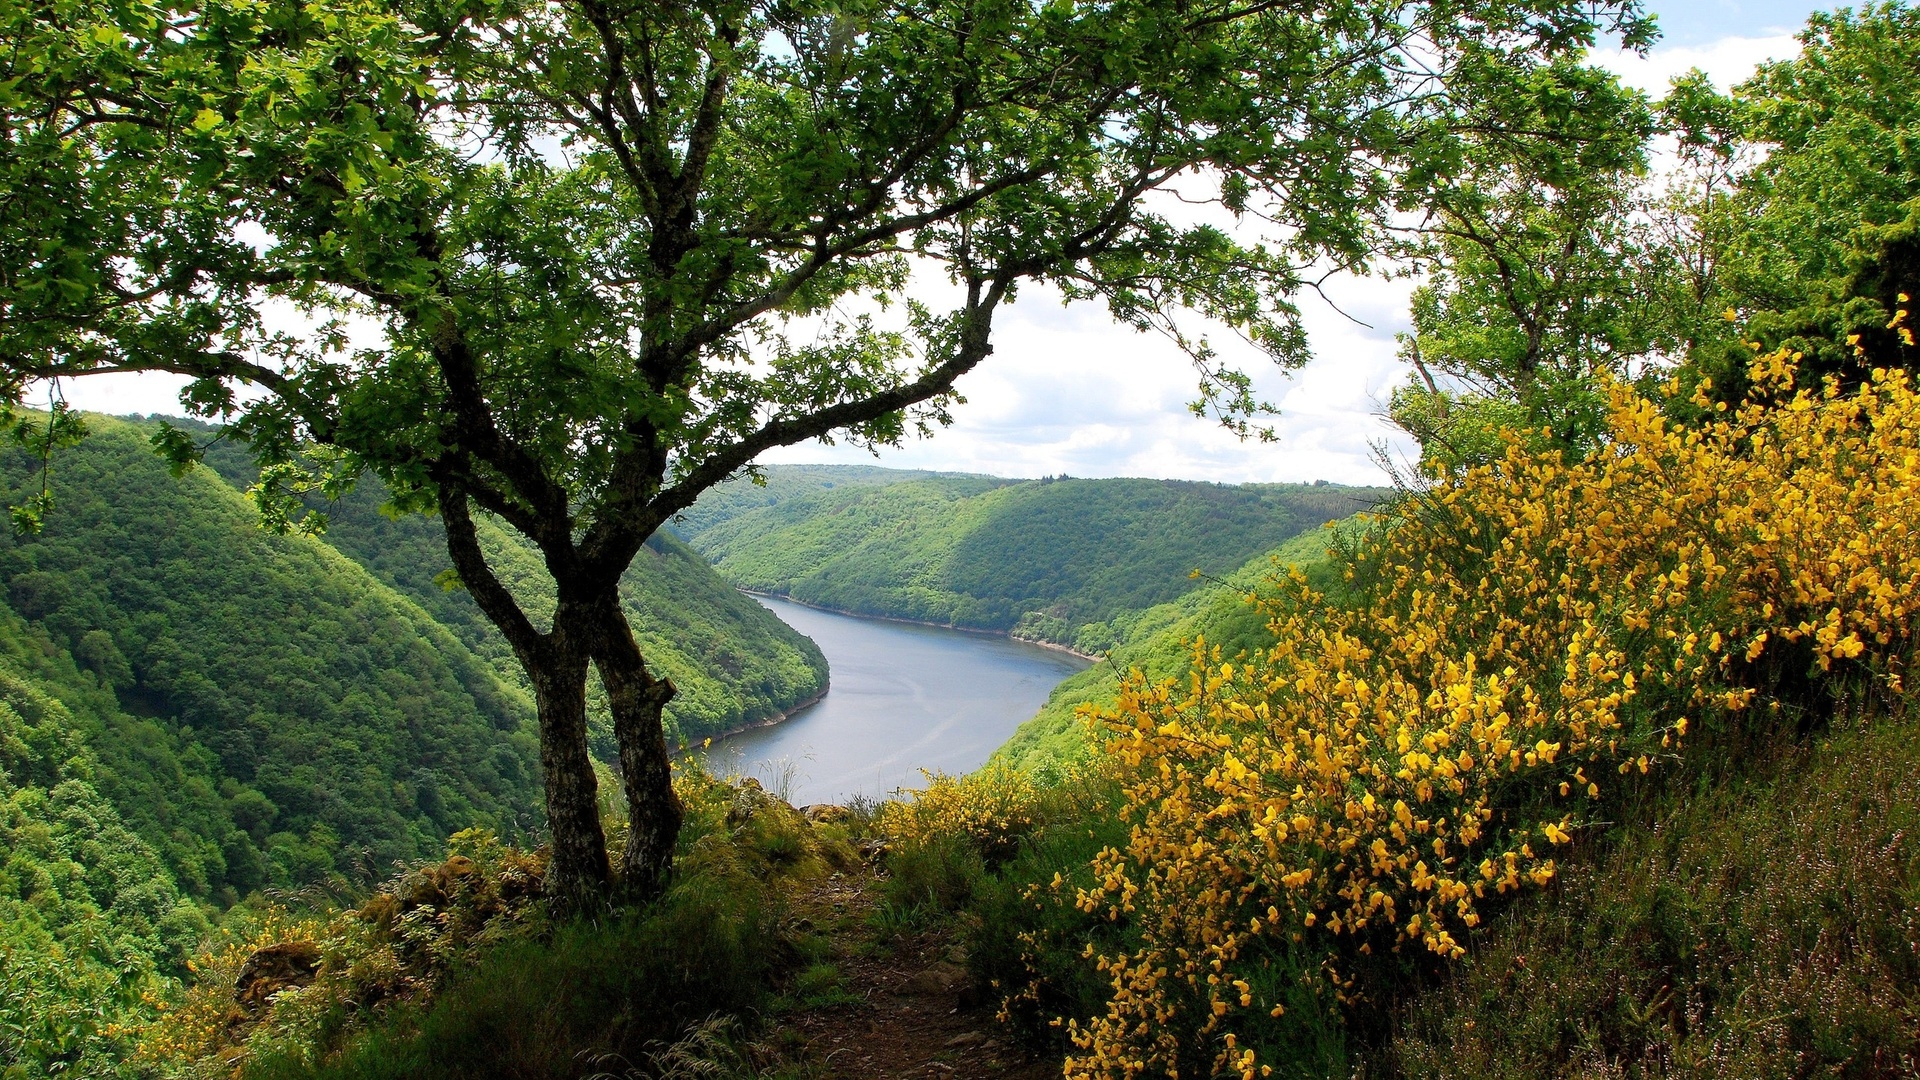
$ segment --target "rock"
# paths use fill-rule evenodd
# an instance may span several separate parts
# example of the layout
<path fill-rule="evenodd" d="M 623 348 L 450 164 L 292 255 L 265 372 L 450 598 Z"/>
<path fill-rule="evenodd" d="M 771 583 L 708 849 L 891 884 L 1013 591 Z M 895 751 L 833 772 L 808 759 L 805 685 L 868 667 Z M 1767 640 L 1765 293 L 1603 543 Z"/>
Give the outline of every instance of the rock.
<path fill-rule="evenodd" d="M 383 934 L 390 934 L 396 921 L 403 912 L 399 898 L 389 893 L 376 893 L 359 909 L 358 916 L 364 921 L 376 927 Z"/>
<path fill-rule="evenodd" d="M 946 1048 L 960 1048 L 984 1044 L 988 1040 L 985 1035 L 976 1031 L 960 1033 L 947 1040 L 944 1044 Z"/>
<path fill-rule="evenodd" d="M 847 807 L 834 804 L 811 804 L 799 809 L 809 822 L 817 824 L 842 824 L 852 819 L 852 812 Z"/>
<path fill-rule="evenodd" d="M 890 846 L 883 840 L 869 838 L 859 842 L 857 849 L 864 860 L 870 863 L 878 860 L 888 853 Z"/>
<path fill-rule="evenodd" d="M 770 805 L 774 801 L 765 791 L 757 779 L 749 777 L 741 781 L 734 794 L 726 819 L 729 826 L 738 826 L 751 820 Z"/>
<path fill-rule="evenodd" d="M 951 963 L 941 962 L 935 964 L 914 976 L 904 986 L 908 993 L 924 995 L 942 995 L 955 993 L 968 984 L 968 975 L 964 968 Z"/>
<path fill-rule="evenodd" d="M 313 982 L 321 960 L 321 953 L 317 944 L 310 940 L 298 940 L 266 946 L 256 951 L 244 962 L 235 982 L 234 1001 L 250 1012 L 258 1011 L 266 1005 L 273 995 L 283 990 L 307 986 Z"/>

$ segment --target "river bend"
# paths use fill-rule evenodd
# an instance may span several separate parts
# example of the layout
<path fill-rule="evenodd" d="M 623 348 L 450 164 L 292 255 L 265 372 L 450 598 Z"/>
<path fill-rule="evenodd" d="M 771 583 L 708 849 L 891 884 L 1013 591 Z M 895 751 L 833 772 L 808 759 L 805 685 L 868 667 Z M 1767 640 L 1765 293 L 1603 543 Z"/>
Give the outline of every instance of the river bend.
<path fill-rule="evenodd" d="M 825 697 L 778 724 L 749 730 L 718 740 L 705 753 L 710 769 L 753 776 L 797 805 L 843 801 L 852 796 L 880 797 L 922 783 L 921 769 L 961 774 L 979 766 L 1045 703 L 1055 684 L 1088 665 L 1083 658 L 1003 637 L 833 613 L 774 598 L 755 598 L 820 646 L 830 665 L 832 685 Z"/>

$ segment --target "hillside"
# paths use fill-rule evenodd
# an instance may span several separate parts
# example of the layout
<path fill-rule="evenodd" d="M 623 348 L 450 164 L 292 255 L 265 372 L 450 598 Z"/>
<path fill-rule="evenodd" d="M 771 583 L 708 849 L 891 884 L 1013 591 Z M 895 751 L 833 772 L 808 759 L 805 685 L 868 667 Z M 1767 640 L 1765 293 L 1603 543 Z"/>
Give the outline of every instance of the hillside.
<path fill-rule="evenodd" d="M 996 760 L 1044 777 L 1086 759 L 1092 743 L 1078 707 L 1090 704 L 1110 706 L 1117 695 L 1121 674 L 1137 669 L 1155 680 L 1185 674 L 1192 661 L 1191 642 L 1203 640 L 1229 658 L 1260 647 L 1268 617 L 1247 597 L 1271 589 L 1271 580 L 1289 566 L 1313 572 L 1326 559 L 1329 536 L 1324 530 L 1312 530 L 1252 559 L 1231 574 L 1213 580 L 1177 599 L 1118 619 L 1122 636 L 1098 664 L 1068 677 L 1054 689 L 1045 706 L 996 753 Z M 1342 520 L 1344 531 L 1361 527 L 1359 517 Z"/>
<path fill-rule="evenodd" d="M 253 508 L 240 494 L 205 471 L 175 479 L 130 424 L 90 417 L 94 434 L 58 459 L 58 507 L 37 537 L 0 536 L 0 568 L 16 663 L 38 671 L 45 690 L 69 708 L 100 761 L 99 787 L 143 840 L 155 846 L 189 895 L 228 902 L 266 884 L 297 885 L 340 871 L 377 876 L 394 860 L 419 858 L 458 829 L 479 823 L 514 834 L 538 819 L 539 791 L 529 701 L 422 609 L 322 542 L 262 532 Z M 0 458 L 0 498 L 17 503 L 36 480 L 38 464 L 16 450 Z"/>
<path fill-rule="evenodd" d="M 815 644 L 717 577 L 704 559 L 664 530 L 649 541 L 622 580 L 622 597 L 636 637 L 654 671 L 672 678 L 679 692 L 664 714 L 670 740 L 691 741 L 758 723 L 783 713 L 823 691 L 828 679 L 827 663 Z M 420 606 L 493 667 L 503 681 L 524 688 L 524 675 L 505 641 L 464 591 L 443 589 L 435 578 L 450 566 L 439 519 L 422 515 L 387 516 L 379 511 L 386 491 L 370 477 L 343 499 L 320 507 L 329 519 L 323 541 Z M 491 519 L 475 522 L 490 559 L 536 621 L 551 617 L 553 586 L 536 553 L 523 539 Z M 254 464 L 237 447 L 222 445 L 209 450 L 206 463 L 238 489 L 253 482 Z M 604 708 L 595 708 L 592 721 L 595 753 L 608 762 L 618 756 Z"/>
<path fill-rule="evenodd" d="M 127 717 L 102 702 L 99 689 L 42 635 L 35 634 L 10 612 L 0 612 L 0 1067 L 8 1075 L 114 1076 L 116 1062 L 131 1049 L 130 1024 L 158 973 L 186 974 L 186 961 L 209 929 L 202 909 L 181 893 L 171 869 L 183 864 L 176 837 L 155 820 L 170 813 L 176 829 L 206 828 L 221 810 L 199 761 L 183 765 L 160 725 Z M 111 768 L 95 748 L 131 741 L 135 754 L 154 773 L 195 790 L 157 806 L 152 799 L 164 786 L 127 784 L 127 753 Z M 104 788 L 141 816 L 142 829 L 131 825 Z M 153 839 L 173 840 L 175 851 L 163 851 Z M 60 695 L 76 691 L 71 708 Z"/>
<path fill-rule="evenodd" d="M 1186 481 L 1053 479 L 1013 482 L 984 477 L 942 477 L 797 490 L 785 498 L 723 517 L 684 533 L 730 582 L 828 608 L 1005 632 L 1098 653 L 1124 640 L 1137 613 L 1192 591 L 1191 572 L 1220 575 L 1328 520 L 1345 517 L 1379 499 L 1381 491 L 1321 485 L 1220 485 Z"/>
<path fill-rule="evenodd" d="M 762 467 L 759 480 L 741 476 L 703 492 L 694 505 L 675 517 L 669 527 L 680 537 L 693 537 L 754 509 L 774 506 L 803 495 L 812 495 L 843 488 L 889 485 L 920 480 L 975 480 L 992 478 L 962 473 L 898 469 L 869 465 L 773 465 Z"/>
<path fill-rule="evenodd" d="M 1391 1041 L 1377 1053 L 1380 1075 L 1495 1080 L 1591 1076 L 1604 1061 L 1609 1075 L 1699 1077 L 1912 1076 L 1920 1064 L 1920 934 L 1914 901 L 1920 882 L 1920 721 L 1910 700 L 1881 703 L 1838 718 L 1815 739 L 1764 748 L 1746 760 L 1704 769 L 1691 788 L 1648 799 L 1616 827 L 1569 858 L 1556 890 L 1500 919 L 1450 977 L 1403 1003 Z"/>

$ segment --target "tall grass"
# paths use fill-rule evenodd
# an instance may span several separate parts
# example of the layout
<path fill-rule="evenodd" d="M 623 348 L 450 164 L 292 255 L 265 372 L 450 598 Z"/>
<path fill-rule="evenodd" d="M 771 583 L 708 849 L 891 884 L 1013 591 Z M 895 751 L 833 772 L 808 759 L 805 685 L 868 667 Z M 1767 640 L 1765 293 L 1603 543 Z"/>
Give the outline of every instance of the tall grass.
<path fill-rule="evenodd" d="M 639 912 L 558 927 L 548 940 L 507 940 L 487 950 L 479 962 L 451 977 L 446 988 L 427 1004 L 403 1006 L 316 1064 L 304 1046 L 254 1055 L 243 1073 L 250 1080 L 426 1080 L 498 1076 L 504 1080 L 542 1080 L 583 1075 L 594 1052 L 611 1052 L 638 1058 L 650 1044 L 670 1040 L 714 1012 L 739 1013 L 762 1004 L 780 948 L 777 920 L 765 889 L 738 878 L 684 876 L 661 901 Z"/>
<path fill-rule="evenodd" d="M 1818 741 L 1787 746 L 1770 759 L 1657 799 L 1595 850 L 1567 865 L 1554 892 L 1509 913 L 1445 982 L 1405 1003 L 1374 1075 L 1441 1078 L 1662 1077 L 1888 1077 L 1920 1075 L 1920 715 L 1909 709 L 1869 723 L 1845 718 Z"/>

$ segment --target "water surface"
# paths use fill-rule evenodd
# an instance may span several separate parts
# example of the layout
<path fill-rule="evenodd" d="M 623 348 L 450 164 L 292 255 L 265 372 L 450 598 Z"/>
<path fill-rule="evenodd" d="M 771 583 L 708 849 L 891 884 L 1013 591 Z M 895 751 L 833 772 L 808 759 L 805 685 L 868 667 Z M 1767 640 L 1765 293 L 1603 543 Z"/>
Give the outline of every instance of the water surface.
<path fill-rule="evenodd" d="M 824 698 L 781 723 L 716 740 L 706 754 L 710 768 L 758 777 L 770 790 L 784 790 L 792 803 L 842 802 L 852 795 L 883 796 L 900 787 L 921 785 L 921 769 L 960 774 L 978 767 L 1043 705 L 1055 685 L 1088 664 L 1076 656 L 997 636 L 836 614 L 773 598 L 755 598 L 820 646 L 830 665 L 832 686 Z"/>

